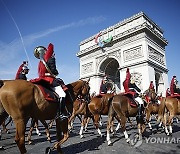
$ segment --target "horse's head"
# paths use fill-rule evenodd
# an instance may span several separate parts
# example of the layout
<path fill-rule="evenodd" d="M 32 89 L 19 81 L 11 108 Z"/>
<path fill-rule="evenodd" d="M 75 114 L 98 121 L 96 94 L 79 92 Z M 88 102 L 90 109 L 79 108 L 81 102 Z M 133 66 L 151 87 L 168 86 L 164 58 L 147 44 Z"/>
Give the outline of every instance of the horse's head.
<path fill-rule="evenodd" d="M 83 80 L 79 80 L 73 83 L 74 84 L 74 88 L 73 89 L 75 93 L 77 96 L 80 95 L 83 97 L 87 96 L 88 95 L 89 95 L 90 88 L 89 84 L 89 80 L 87 81 Z"/>

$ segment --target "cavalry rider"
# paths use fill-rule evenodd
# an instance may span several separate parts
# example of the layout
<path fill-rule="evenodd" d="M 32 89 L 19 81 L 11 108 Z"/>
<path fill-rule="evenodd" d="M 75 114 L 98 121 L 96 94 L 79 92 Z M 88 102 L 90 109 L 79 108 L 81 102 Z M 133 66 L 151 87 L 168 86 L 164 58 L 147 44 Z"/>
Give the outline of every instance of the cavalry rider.
<path fill-rule="evenodd" d="M 178 82 L 176 76 L 173 76 L 172 80 L 171 81 L 170 88 L 170 92 L 171 96 L 178 95 L 180 95 L 180 88 L 178 86 Z"/>
<path fill-rule="evenodd" d="M 44 80 L 47 81 L 50 86 L 53 87 L 54 91 L 59 95 L 60 99 L 58 104 L 58 108 L 56 117 L 55 117 L 56 119 L 59 118 L 62 120 L 68 117 L 64 114 L 65 110 L 65 99 L 66 93 L 63 91 L 66 91 L 68 89 L 65 85 L 62 79 L 58 78 L 55 77 L 59 74 L 57 69 L 56 66 L 56 61 L 54 51 L 54 45 L 51 43 L 49 43 L 47 50 L 45 47 L 41 46 L 36 47 L 34 51 L 35 56 L 40 59 L 39 65 L 38 66 L 38 70 L 39 78 Z"/>
<path fill-rule="evenodd" d="M 153 81 L 150 81 L 149 90 L 154 90 L 155 91 L 154 85 Z"/>
<path fill-rule="evenodd" d="M 106 94 L 108 90 L 107 87 L 107 76 L 105 76 L 102 81 L 100 87 L 100 93 L 99 91 L 100 95 L 102 95 Z"/>
<path fill-rule="evenodd" d="M 15 79 L 20 79 L 27 80 L 26 74 L 27 75 L 29 73 L 28 62 L 27 61 L 23 61 L 23 62 L 19 67 L 17 72 L 16 75 Z"/>
<path fill-rule="evenodd" d="M 135 83 L 134 78 L 133 80 L 129 71 L 129 68 L 127 68 L 126 73 L 126 78 L 124 82 L 123 83 L 124 88 L 125 92 L 125 93 L 129 93 L 132 94 L 132 95 L 137 103 L 139 104 L 137 104 L 138 106 L 138 115 L 143 118 L 142 113 L 142 107 L 144 106 L 144 102 L 141 97 L 139 97 L 141 91 L 137 86 Z"/>

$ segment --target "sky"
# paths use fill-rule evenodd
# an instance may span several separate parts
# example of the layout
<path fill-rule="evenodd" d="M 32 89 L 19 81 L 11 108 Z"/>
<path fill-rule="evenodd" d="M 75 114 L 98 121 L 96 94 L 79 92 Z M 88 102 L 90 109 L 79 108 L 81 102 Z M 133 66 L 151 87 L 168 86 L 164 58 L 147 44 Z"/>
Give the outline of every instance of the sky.
<path fill-rule="evenodd" d="M 27 77 L 29 79 L 38 78 L 38 73 L 37 69 L 39 60 L 35 58 L 33 52 L 35 47 L 41 45 L 47 47 L 49 43 L 53 43 L 56 57 L 57 68 L 59 72 L 59 77 L 63 79 L 67 83 L 73 82 L 79 79 L 80 75 L 79 73 L 80 65 L 79 59 L 76 55 L 79 51 L 79 46 L 80 42 L 98 33 L 98 32 L 111 26 L 142 11 L 160 27 L 161 27 L 164 32 L 164 36 L 168 43 L 165 49 L 167 67 L 169 71 L 168 74 L 169 83 L 173 75 L 176 75 L 178 80 L 180 80 L 180 27 L 179 29 L 180 21 L 180 0 L 89 0 L 91 1 L 83 0 L 0 0 L 0 79 L 14 79 L 18 68 L 24 60 L 28 60 L 30 71 Z"/>

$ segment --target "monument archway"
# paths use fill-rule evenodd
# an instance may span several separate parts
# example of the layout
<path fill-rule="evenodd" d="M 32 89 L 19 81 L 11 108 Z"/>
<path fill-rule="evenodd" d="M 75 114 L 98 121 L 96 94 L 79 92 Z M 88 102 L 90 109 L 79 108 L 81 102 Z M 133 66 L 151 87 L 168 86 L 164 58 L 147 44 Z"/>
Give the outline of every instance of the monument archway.
<path fill-rule="evenodd" d="M 166 90 L 169 86 L 168 81 L 168 70 L 166 64 L 166 59 L 165 48 L 168 44 L 167 40 L 163 37 L 163 30 L 147 16 L 143 11 L 137 14 L 103 30 L 96 34 L 80 42 L 80 51 L 76 54 L 80 59 L 80 79 L 90 79 L 91 92 L 99 93 L 100 84 L 104 76 L 107 75 L 109 79 L 115 83 L 117 92 L 124 92 L 123 82 L 126 77 L 126 71 L 128 67 L 131 74 L 137 84 L 141 89 L 143 91 L 147 90 L 151 81 L 153 81 L 157 93 L 162 93 L 164 97 Z"/>

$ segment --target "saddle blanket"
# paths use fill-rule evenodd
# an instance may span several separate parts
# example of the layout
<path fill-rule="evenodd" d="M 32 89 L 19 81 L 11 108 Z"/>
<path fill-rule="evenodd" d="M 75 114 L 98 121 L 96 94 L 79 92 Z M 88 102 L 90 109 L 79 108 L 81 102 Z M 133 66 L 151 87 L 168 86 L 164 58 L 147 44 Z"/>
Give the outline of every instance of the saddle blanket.
<path fill-rule="evenodd" d="M 42 79 L 34 79 L 29 81 L 31 82 L 39 87 L 39 88 L 43 94 L 45 99 L 50 102 L 55 102 L 55 103 L 59 102 L 59 97 L 57 93 L 52 89 L 51 88 L 50 84 L 48 84 L 48 82 Z"/>
<path fill-rule="evenodd" d="M 134 99 L 134 97 L 132 93 L 130 92 L 122 92 L 121 95 L 123 95 L 127 97 L 128 97 L 128 103 L 129 103 L 131 107 L 137 107 L 137 103 Z"/>

